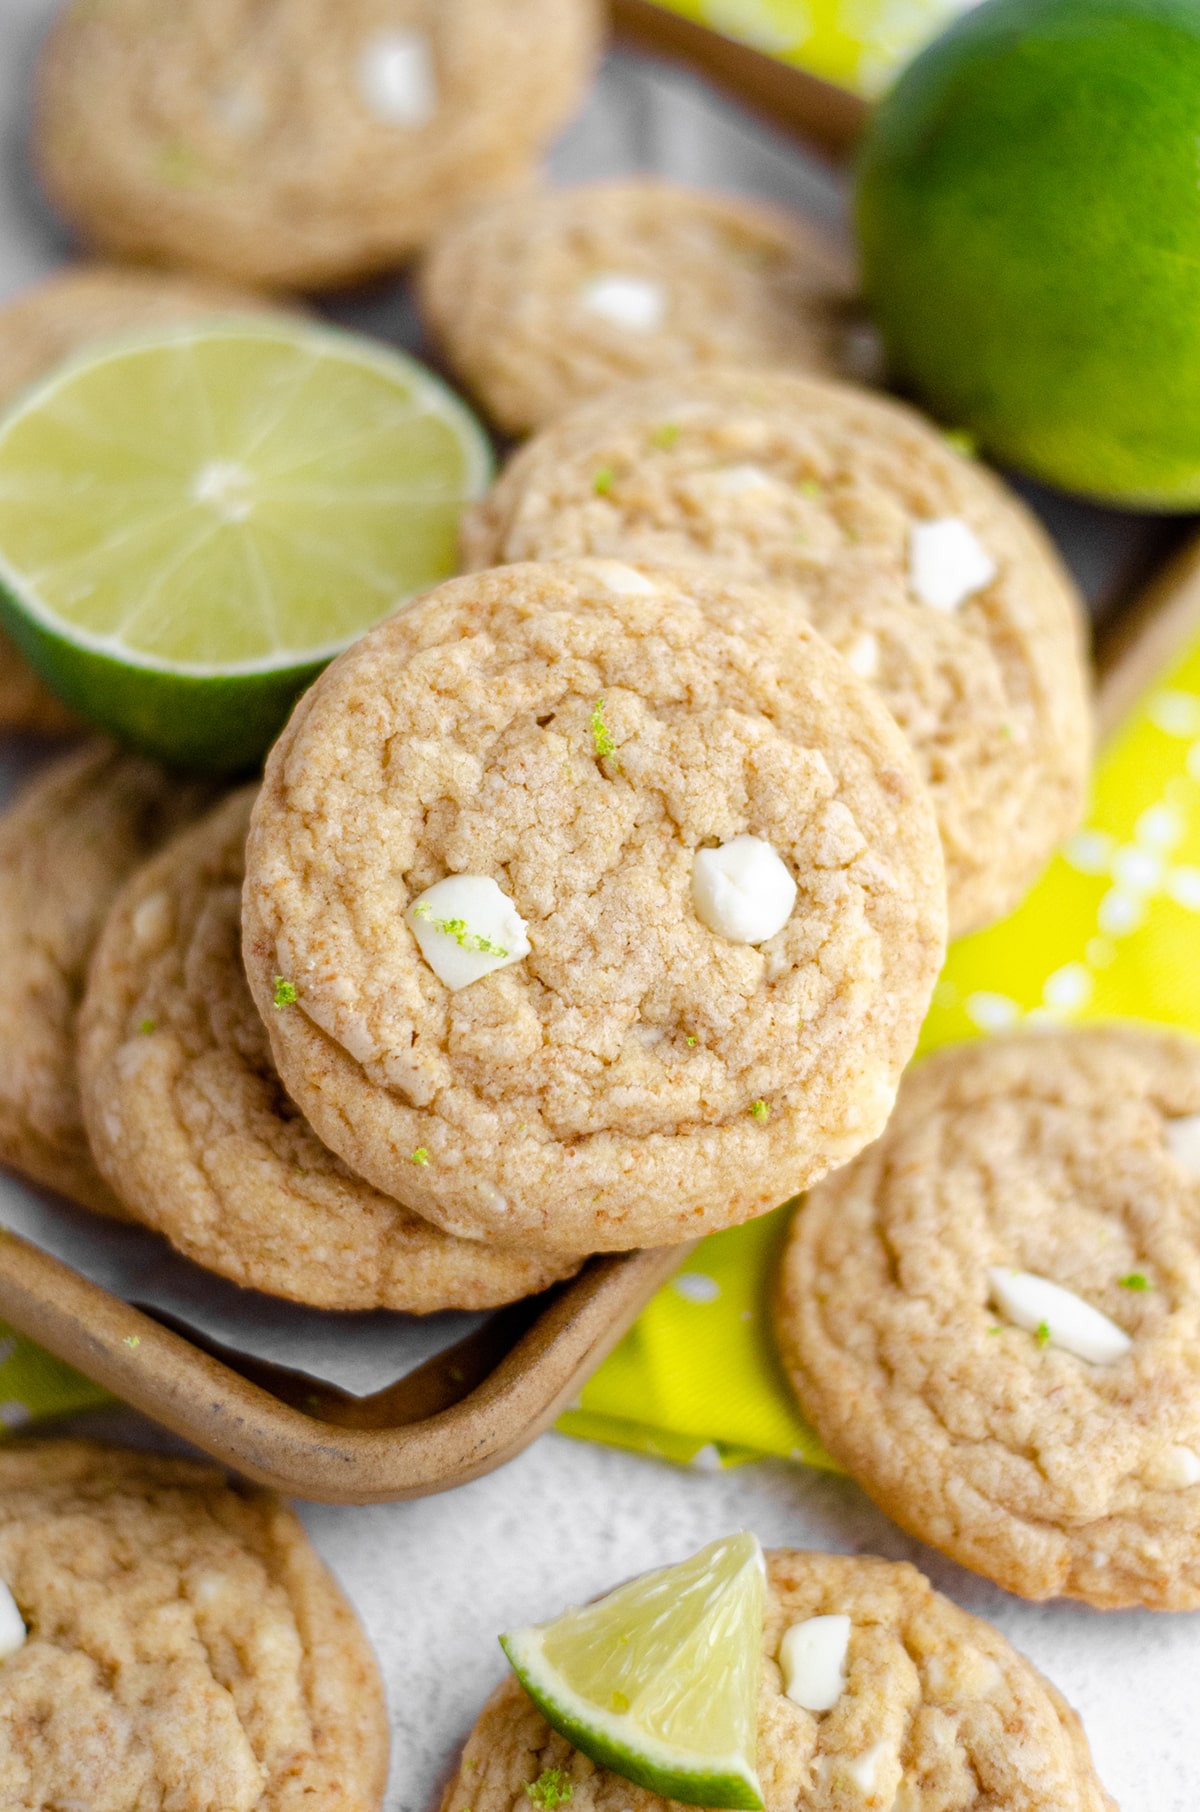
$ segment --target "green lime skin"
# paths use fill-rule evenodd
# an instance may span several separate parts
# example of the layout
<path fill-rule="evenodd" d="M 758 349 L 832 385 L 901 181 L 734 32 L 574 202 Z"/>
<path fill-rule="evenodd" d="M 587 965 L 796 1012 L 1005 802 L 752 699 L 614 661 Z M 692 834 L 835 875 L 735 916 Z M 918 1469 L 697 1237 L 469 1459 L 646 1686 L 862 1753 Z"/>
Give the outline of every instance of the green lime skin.
<path fill-rule="evenodd" d="M 236 776 L 257 766 L 284 726 L 296 700 L 327 663 L 321 661 L 258 673 L 198 676 L 139 667 L 71 643 L 48 632 L 0 584 L 0 624 L 54 693 L 86 720 L 111 733 L 124 744 L 180 769 L 217 776 Z"/>
<path fill-rule="evenodd" d="M 860 156 L 856 210 L 867 292 L 897 379 L 945 423 L 970 431 L 992 457 L 1051 483 L 1103 500 L 1172 511 L 1200 505 L 1200 3 L 1196 0 L 986 0 L 916 58 L 878 108 Z"/>

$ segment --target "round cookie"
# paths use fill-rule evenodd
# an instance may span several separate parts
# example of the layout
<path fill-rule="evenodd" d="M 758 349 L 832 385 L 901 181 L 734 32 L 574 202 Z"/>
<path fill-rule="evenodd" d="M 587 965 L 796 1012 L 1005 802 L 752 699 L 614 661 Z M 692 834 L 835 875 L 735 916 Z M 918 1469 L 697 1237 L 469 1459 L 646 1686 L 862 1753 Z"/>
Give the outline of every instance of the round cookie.
<path fill-rule="evenodd" d="M 305 696 L 271 755 L 249 838 L 243 926 L 247 972 L 285 1085 L 323 1139 L 358 1173 L 448 1231 L 578 1252 L 676 1242 L 757 1215 L 852 1155 L 882 1129 L 929 998 L 944 944 L 944 884 L 933 816 L 901 736 L 865 687 L 785 605 L 721 579 L 586 562 L 518 567 L 451 581 L 376 629 L 332 665 Z M 451 875 L 480 876 L 515 904 L 533 950 L 469 985 L 450 990 L 423 958 L 405 912 L 427 889 Z M 711 931 L 691 901 L 697 851 L 743 835 L 772 844 L 799 901 L 761 948 Z M 272 1010 L 276 976 L 299 992 L 294 1010 Z"/>
<path fill-rule="evenodd" d="M 469 567 L 587 555 L 666 561 L 697 560 L 782 593 L 869 680 L 908 737 L 934 799 L 946 857 L 951 934 L 961 936 L 1014 908 L 1082 813 L 1091 750 L 1081 605 L 1059 559 L 1029 513 L 989 472 L 955 452 L 932 426 L 906 407 L 845 385 L 786 373 L 714 371 L 627 387 L 571 412 L 516 454 L 492 494 L 467 515 L 464 558 Z M 936 581 L 973 584 L 967 596 L 932 603 Z"/>
<path fill-rule="evenodd" d="M 795 1220 L 778 1287 L 779 1349 L 803 1407 L 834 1456 L 902 1527 L 1013 1591 L 1034 1599 L 1064 1594 L 1104 1607 L 1200 1608 L 1200 1163 L 1200 1043 L 1132 1026 L 1013 1036 L 941 1052 L 907 1078 L 885 1136 L 846 1170 L 813 1192 Z M 1086 1359 L 1060 1346 L 1052 1317 L 1028 1331 L 988 1298 L 1013 1268 L 1061 1286 L 1110 1319 L 1133 1342 L 1123 1356 Z M 1191 1130 L 1193 1169 L 1176 1150 Z"/>
<path fill-rule="evenodd" d="M 571 1260 L 553 1264 L 501 1246 L 455 1240 L 370 1187 L 325 1149 L 282 1089 L 243 973 L 240 940 L 244 848 L 255 788 L 247 788 L 172 841 L 128 882 L 115 903 L 95 952 L 79 1023 L 78 1063 L 85 1118 L 96 1162 L 127 1209 L 200 1264 L 248 1287 L 328 1309 L 395 1309 L 417 1313 L 489 1307 L 535 1293 L 577 1268 Z"/>
<path fill-rule="evenodd" d="M 260 1812 L 375 1812 L 383 1806 L 390 1733 L 374 1654 L 349 1604 L 318 1558 L 297 1518 L 271 1494 L 227 1481 L 215 1466 L 57 1440 L 0 1451 L 0 1572 L 29 1631 L 23 1646 L 0 1662 L 0 1800 L 7 1808 L 75 1807 L 92 1812 L 137 1812 L 150 1807 Z"/>
<path fill-rule="evenodd" d="M 518 435 L 540 427 L 572 405 L 629 380 L 717 364 L 777 364 L 836 373 L 853 283 L 848 259 L 809 222 L 746 200 L 642 176 L 502 199 L 450 225 L 428 254 L 419 278 L 422 309 L 451 365 L 501 429 Z"/>
<path fill-rule="evenodd" d="M 850 1812 L 850 1808 L 895 1808 L 898 1812 L 1010 1812 L 1118 1812 L 1096 1777 L 1082 1725 L 1061 1696 L 994 1628 L 943 1598 L 911 1565 L 782 1549 L 766 1555 L 768 1579 L 756 1763 L 767 1812 Z M 665 1812 L 671 1802 L 587 1760 L 547 1724 L 511 1675 L 492 1695 L 474 1728 L 442 1800 L 441 1812 L 516 1812 L 537 1796 L 527 1791 L 547 1769 L 561 1770 L 568 1779 L 572 1812 Z M 829 1614 L 851 1618 L 844 1691 L 832 1708 L 817 1717 L 786 1696 L 778 1657 L 782 1637 L 793 1624 Z"/>
<path fill-rule="evenodd" d="M 125 256 L 204 269 L 247 282 L 301 288 L 341 285 L 388 267 L 425 242 L 455 207 L 524 179 L 540 149 L 577 106 L 600 45 L 598 0 L 294 0 L 267 7 L 252 0 L 73 0 L 51 30 L 39 66 L 33 156 L 50 199 L 87 242 Z"/>
<path fill-rule="evenodd" d="M 122 1215 L 123 1210 L 97 1172 L 85 1137 L 75 1070 L 76 1020 L 89 958 L 114 896 L 129 874 L 170 835 L 210 803 L 212 788 L 171 775 L 145 759 L 124 755 L 98 739 L 54 762 L 0 818 L 0 1047 L 6 1055 L 0 1073 L 0 1161 L 102 1214 Z"/>
<path fill-rule="evenodd" d="M 6 409 L 24 390 L 59 363 L 92 342 L 146 328 L 221 312 L 258 310 L 266 306 L 261 297 L 221 285 L 173 275 L 98 265 L 71 266 L 26 289 L 0 307 L 0 410 Z M 9 637 L 0 630 L 0 729 L 60 734 L 79 727 L 77 721 L 32 670 Z"/>

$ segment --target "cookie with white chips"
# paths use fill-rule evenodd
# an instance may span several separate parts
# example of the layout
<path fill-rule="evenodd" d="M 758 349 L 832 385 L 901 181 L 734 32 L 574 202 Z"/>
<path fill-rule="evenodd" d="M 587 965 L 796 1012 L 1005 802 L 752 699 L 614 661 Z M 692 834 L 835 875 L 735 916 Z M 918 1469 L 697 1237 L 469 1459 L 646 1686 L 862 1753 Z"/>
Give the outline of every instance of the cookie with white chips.
<path fill-rule="evenodd" d="M 778 592 L 826 637 L 875 690 L 906 734 L 933 797 L 945 852 L 952 936 L 976 929 L 1013 909 L 1082 814 L 1091 745 L 1081 600 L 1053 548 L 1028 511 L 993 475 L 958 452 L 914 410 L 847 385 L 784 372 L 715 370 L 632 384 L 573 410 L 518 451 L 491 494 L 465 519 L 463 555 L 468 566 L 595 555 L 670 562 L 693 561 Z"/>
<path fill-rule="evenodd" d="M 571 1253 L 676 1243 L 761 1213 L 859 1150 L 882 1129 L 929 1000 L 944 948 L 944 877 L 931 805 L 897 727 L 845 664 L 780 602 L 723 579 L 586 561 L 509 567 L 448 582 L 382 624 L 328 668 L 302 700 L 270 758 L 247 842 L 243 932 L 246 970 L 285 1086 L 321 1138 L 358 1174 L 449 1232 Z"/>
<path fill-rule="evenodd" d="M 422 309 L 450 363 L 500 428 L 518 435 L 540 427 L 576 403 L 632 379 L 724 363 L 773 364 L 836 373 L 854 286 L 849 257 L 810 221 L 737 197 L 643 176 L 501 198 L 453 223 L 435 241 L 420 273 Z"/>
<path fill-rule="evenodd" d="M 948 1601 L 913 1567 L 870 1558 L 779 1550 L 766 1554 L 767 1586 L 757 1737 L 757 1766 L 766 1812 L 1067 1812 L 1117 1812 L 1097 1777 L 1080 1721 L 1055 1688 L 992 1627 Z M 441 1812 L 513 1812 L 518 1807 L 570 1803 L 571 1812 L 673 1812 L 678 1804 L 591 1762 L 549 1727 L 514 1678 L 497 1688 L 477 1721 L 442 1800 Z"/>
<path fill-rule="evenodd" d="M 138 259 L 193 267 L 264 285 L 310 289 L 346 283 L 394 265 L 427 240 L 454 208 L 526 178 L 542 148 L 579 102 L 600 44 L 598 0 L 296 0 L 267 5 L 251 0 L 76 0 L 64 8 L 47 41 L 39 69 L 33 153 L 44 187 L 59 211 L 89 244 Z"/>
<path fill-rule="evenodd" d="M 1033 1599 L 1065 1594 L 1102 1607 L 1200 1608 L 1200 1042 L 1144 1027 L 1118 1026 L 1015 1035 L 938 1053 L 907 1078 L 885 1135 L 849 1167 L 813 1191 L 796 1216 L 779 1279 L 776 1320 L 780 1350 L 802 1406 L 833 1455 L 902 1527 L 1009 1589 Z"/>

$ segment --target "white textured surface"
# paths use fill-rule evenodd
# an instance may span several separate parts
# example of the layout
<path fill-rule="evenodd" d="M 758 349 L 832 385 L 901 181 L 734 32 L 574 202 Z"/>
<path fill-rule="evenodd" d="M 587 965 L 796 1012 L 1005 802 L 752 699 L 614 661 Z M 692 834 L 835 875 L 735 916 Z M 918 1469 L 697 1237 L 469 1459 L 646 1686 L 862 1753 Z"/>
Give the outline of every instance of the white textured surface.
<path fill-rule="evenodd" d="M 425 1812 L 434 1805 L 458 1744 L 502 1668 L 497 1631 L 555 1613 L 642 1569 L 676 1560 L 721 1534 L 748 1526 L 767 1544 L 791 1544 L 914 1559 L 959 1603 L 988 1617 L 1057 1682 L 1084 1717 L 1103 1779 L 1125 1812 L 1196 1812 L 1200 1774 L 1200 1617 L 1090 1612 L 1074 1605 L 1024 1605 L 903 1538 L 850 1483 L 775 1463 L 728 1472 L 679 1469 L 548 1435 L 504 1471 L 437 1499 L 365 1509 L 306 1506 L 301 1511 L 319 1548 L 355 1601 L 378 1651 L 388 1687 L 395 1739 L 388 1812 Z M 684 81 L 670 85 L 626 64 L 561 148 L 556 168 L 569 178 L 651 165 L 679 177 L 750 188 L 778 201 L 803 196 L 830 211 L 831 187 L 819 175 L 799 169 L 778 142 L 754 133 L 734 115 L 719 118 Z M 16 149 L 34 37 L 53 0 L 0 0 L 0 296 L 39 274 L 62 252 L 62 240 L 33 200 Z M 1093 591 L 1102 591 L 1117 556 L 1136 552 L 1147 531 L 1125 520 L 1051 498 L 1047 509 L 1072 535 L 1071 555 Z M 411 313 L 396 292 L 381 290 L 337 308 L 341 318 L 399 339 L 412 339 Z M 156 1443 L 166 1439 L 130 1415 L 88 1419 L 93 1431 Z"/>

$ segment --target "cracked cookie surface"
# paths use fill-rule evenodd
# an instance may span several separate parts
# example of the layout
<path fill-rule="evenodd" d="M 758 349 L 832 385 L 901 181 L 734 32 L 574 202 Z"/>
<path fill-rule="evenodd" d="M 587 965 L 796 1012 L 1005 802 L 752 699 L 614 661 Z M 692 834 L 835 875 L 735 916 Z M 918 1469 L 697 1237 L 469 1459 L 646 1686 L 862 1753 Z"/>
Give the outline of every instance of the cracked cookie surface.
<path fill-rule="evenodd" d="M 241 1284 L 320 1307 L 359 1310 L 379 1307 L 420 1313 L 488 1307 L 535 1293 L 575 1268 L 446 1235 L 356 1177 L 321 1143 L 283 1090 L 242 969 L 240 929 L 245 839 L 256 789 L 247 788 L 172 841 L 121 891 L 93 957 L 79 1028 L 79 1070 L 86 1122 L 97 1162 L 127 1209 L 198 1263 Z"/>
<path fill-rule="evenodd" d="M 538 428 L 573 404 L 631 379 L 714 364 L 774 364 L 836 372 L 844 320 L 854 289 L 848 257 L 808 221 L 745 199 L 642 177 L 504 198 L 449 226 L 428 254 L 420 279 L 422 309 L 453 366 L 499 426 L 511 434 Z"/>
<path fill-rule="evenodd" d="M 1200 1178 L 1174 1155 L 1172 1128 L 1200 1114 L 1200 1042 L 1129 1025 L 1005 1037 L 940 1052 L 907 1077 L 885 1136 L 798 1210 L 783 1262 L 775 1313 L 779 1346 L 799 1398 L 830 1451 L 902 1527 L 1013 1591 L 1036 1599 L 1064 1593 L 1100 1606 L 1198 1607 L 1200 1598 Z M 1060 1285 L 1114 1322 L 1133 1342 L 1123 1357 L 1097 1364 L 1053 1344 L 1048 1323 L 1029 1332 L 989 1305 L 991 1267 L 1013 1268 Z"/>
<path fill-rule="evenodd" d="M 300 289 L 343 284 L 395 265 L 430 236 L 458 205 L 526 179 L 543 145 L 569 117 L 581 98 L 600 45 L 600 8 L 592 0 L 295 0 L 88 0 L 66 6 L 48 36 L 38 72 L 33 156 L 53 204 L 89 243 L 121 256 L 214 271 L 240 281 Z"/>
<path fill-rule="evenodd" d="M 356 1618 L 293 1514 L 269 1493 L 229 1484 L 215 1467 L 66 1440 L 0 1452 L 0 1576 L 12 1592 L 29 1633 L 23 1647 L 0 1664 L 0 1801 L 13 1812 L 72 1806 L 103 1812 L 376 1812 L 382 1806 L 389 1738 L 382 1689 L 373 1655 Z"/>
<path fill-rule="evenodd" d="M 0 1161 L 88 1207 L 117 1216 L 124 1212 L 95 1168 L 84 1130 L 75 1065 L 76 1022 L 90 956 L 114 896 L 129 874 L 169 836 L 210 804 L 213 788 L 172 775 L 146 759 L 121 753 L 106 741 L 95 740 L 51 764 L 0 817 L 0 1131 Z"/>
<path fill-rule="evenodd" d="M 1080 1721 L 1054 1688 L 995 1629 L 941 1597 L 914 1567 L 871 1559 L 783 1550 L 767 1553 L 768 1585 L 756 1763 L 768 1812 L 1117 1812 L 1096 1777 Z M 524 1812 L 534 1797 L 528 1790 L 546 1769 L 562 1770 L 569 1783 L 572 1812 L 648 1812 L 675 1805 L 591 1762 L 549 1728 L 515 1679 L 509 1677 L 484 1707 L 443 1798 L 441 1812 Z M 810 1617 L 842 1614 L 851 1617 L 845 1689 L 831 1710 L 816 1716 L 787 1698 L 777 1656 L 786 1629 Z"/>
<path fill-rule="evenodd" d="M 900 733 L 859 680 L 786 608 L 759 593 L 698 574 L 640 573 L 616 562 L 515 567 L 450 582 L 383 624 L 332 665 L 304 698 L 271 756 L 248 842 L 243 925 L 246 968 L 285 1085 L 322 1138 L 360 1174 L 452 1233 L 523 1240 L 574 1252 L 677 1242 L 760 1213 L 866 1144 L 883 1126 L 932 989 L 944 942 L 944 887 L 933 815 Z M 493 878 L 526 923 L 531 954 L 452 993 L 423 961 L 405 912 L 425 889 L 455 873 Z M 695 851 L 749 832 L 773 844 L 800 889 L 791 918 L 762 947 L 734 944 L 701 924 L 691 900 Z M 276 976 L 298 990 L 294 1011 L 271 1011 Z"/>
<path fill-rule="evenodd" d="M 788 373 L 713 371 L 629 385 L 570 412 L 515 454 L 493 491 L 464 518 L 463 547 L 466 566 L 596 555 L 668 562 L 701 561 L 728 575 L 777 590 L 866 677 L 905 733 L 933 796 L 945 853 L 952 936 L 976 929 L 1016 906 L 1082 813 L 1091 749 L 1081 602 L 1053 547 L 1025 507 L 979 464 L 960 455 L 915 411 L 849 386 Z M 918 593 L 913 537 L 951 521 L 995 571 L 952 608 L 937 608 Z"/>

